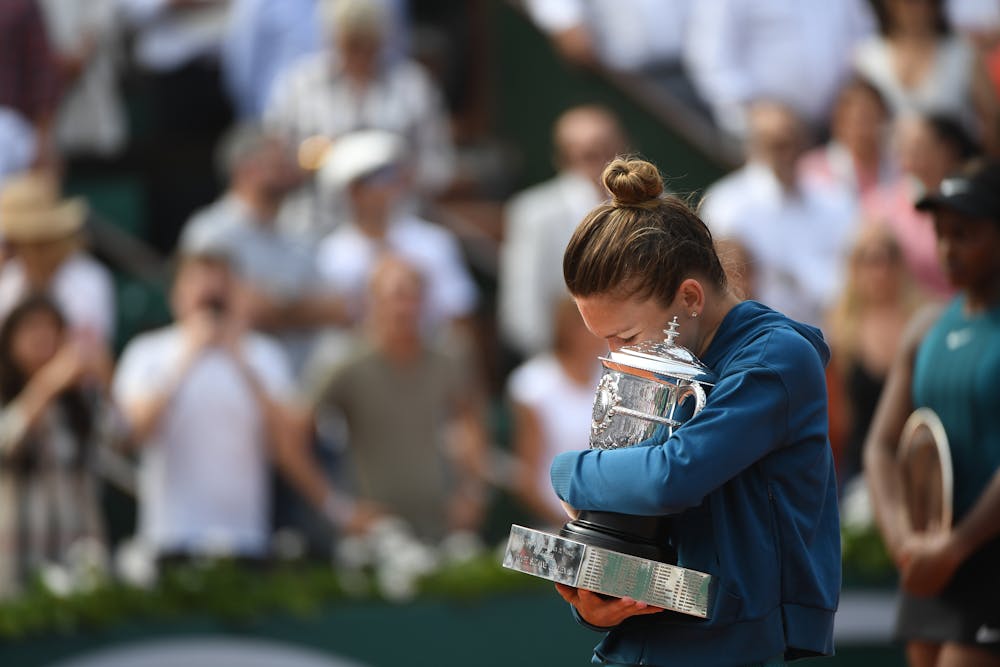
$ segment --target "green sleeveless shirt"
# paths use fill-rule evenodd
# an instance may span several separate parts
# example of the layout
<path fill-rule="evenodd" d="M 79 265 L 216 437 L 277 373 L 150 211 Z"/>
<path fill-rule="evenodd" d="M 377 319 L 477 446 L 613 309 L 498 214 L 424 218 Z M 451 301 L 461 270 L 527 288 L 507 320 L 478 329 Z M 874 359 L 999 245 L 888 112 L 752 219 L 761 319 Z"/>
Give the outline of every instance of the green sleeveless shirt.
<path fill-rule="evenodd" d="M 960 295 L 952 301 L 922 341 L 917 353 L 913 377 L 912 392 L 914 408 L 929 407 L 940 417 L 948 437 L 954 472 L 954 520 L 959 520 L 974 504 L 1000 465 L 1000 305 L 986 312 L 969 316 L 964 313 L 965 297 Z"/>

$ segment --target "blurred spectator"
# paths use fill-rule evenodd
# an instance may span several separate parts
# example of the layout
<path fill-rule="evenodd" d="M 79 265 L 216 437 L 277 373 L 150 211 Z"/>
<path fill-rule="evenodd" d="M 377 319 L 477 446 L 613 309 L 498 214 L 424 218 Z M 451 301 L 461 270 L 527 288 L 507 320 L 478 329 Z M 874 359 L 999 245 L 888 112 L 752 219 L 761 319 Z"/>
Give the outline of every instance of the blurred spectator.
<path fill-rule="evenodd" d="M 221 82 L 219 58 L 230 0 L 118 0 L 133 49 L 135 98 L 143 112 L 144 131 L 137 135 L 136 150 L 147 196 L 148 221 L 145 238 L 164 255 L 173 252 L 182 223 L 198 208 L 211 202 L 222 189 L 212 168 L 212 151 L 219 138 L 232 121 L 233 114 Z"/>
<path fill-rule="evenodd" d="M 274 83 L 288 67 L 304 57 L 333 46 L 333 33 L 323 31 L 323 19 L 320 10 L 323 0 L 284 0 L 277 2 L 266 0 L 232 0 L 222 51 L 222 65 L 225 84 L 238 116 L 245 120 L 260 119 L 265 112 Z M 405 0 L 386 0 L 390 19 L 386 40 L 387 59 L 397 61 L 405 56 L 407 45 Z"/>
<path fill-rule="evenodd" d="M 890 366 L 895 356 L 905 328 L 911 317 L 924 302 L 904 261 L 900 245 L 891 230 L 879 225 L 868 225 L 861 230 L 851 249 L 844 287 L 829 314 L 828 336 L 839 385 L 831 389 L 839 393 L 838 404 L 843 406 L 846 414 L 840 415 L 847 420 L 846 438 L 837 457 L 839 482 L 841 489 L 861 472 L 861 454 L 864 441 Z"/>
<path fill-rule="evenodd" d="M 554 306 L 566 292 L 562 271 L 562 256 L 573 230 L 589 211 L 608 196 L 599 179 L 604 165 L 626 149 L 626 139 L 619 121 L 610 110 L 592 104 L 568 109 L 556 121 L 553 133 L 557 175 L 516 195 L 508 202 L 498 275 L 498 322 L 504 341 L 524 358 L 552 347 Z"/>
<path fill-rule="evenodd" d="M 1000 35 L 1000 4 L 992 0 L 945 0 L 945 8 L 948 21 L 954 29 L 970 38 L 973 42 L 985 48 L 995 44 L 997 39 Z"/>
<path fill-rule="evenodd" d="M 229 180 L 229 188 L 218 201 L 193 215 L 182 233 L 180 243 L 183 252 L 209 248 L 224 248 L 234 259 L 247 293 L 250 323 L 253 328 L 273 333 L 285 349 L 297 376 L 309 354 L 316 329 L 324 325 L 345 323 L 347 315 L 342 300 L 321 289 L 314 250 L 310 245 L 276 228 L 276 218 L 282 201 L 300 182 L 299 169 L 282 139 L 256 125 L 248 124 L 233 128 L 220 146 L 219 161 Z"/>
<path fill-rule="evenodd" d="M 320 178 L 325 188 L 346 192 L 351 218 L 323 239 L 318 246 L 319 270 L 332 289 L 346 297 L 355 321 L 362 319 L 366 291 L 374 268 L 382 254 L 396 254 L 415 265 L 425 277 L 426 305 L 422 310 L 425 324 L 433 330 L 467 320 L 473 313 L 478 297 L 477 288 L 466 265 L 462 250 L 455 236 L 446 228 L 418 218 L 400 206 L 412 188 L 410 173 L 420 166 L 411 163 L 402 137 L 385 131 L 367 130 L 341 137 L 331 148 L 321 170 Z"/>
<path fill-rule="evenodd" d="M 589 66 L 599 64 L 612 69 L 637 71 L 679 61 L 687 29 L 687 19 L 693 0 L 673 0 L 666 2 L 659 0 L 525 0 L 524 5 L 532 21 L 551 37 L 556 48 L 564 58 L 578 65 Z"/>
<path fill-rule="evenodd" d="M 230 0 L 117 0 L 125 18 L 135 31 L 134 48 L 134 59 L 140 67 L 150 72 L 162 72 L 177 71 L 197 63 L 203 58 L 214 59 L 218 54 Z"/>
<path fill-rule="evenodd" d="M 312 54 L 323 49 L 322 33 L 317 0 L 283 0 L 279 3 L 268 0 L 232 0 L 222 51 L 222 69 L 226 87 L 239 118 L 246 120 L 259 119 L 265 110 L 274 81 L 292 64 L 304 56 Z"/>
<path fill-rule="evenodd" d="M 92 0 L 82 3 L 77 0 L 38 0 L 46 21 L 47 29 L 61 69 L 65 87 L 65 95 L 59 109 L 55 129 L 55 139 L 60 152 L 65 156 L 84 155 L 108 156 L 119 152 L 125 144 L 127 132 L 124 104 L 119 91 L 118 78 L 122 60 L 118 0 Z"/>
<path fill-rule="evenodd" d="M 746 165 L 715 183 L 707 190 L 701 209 L 702 216 L 717 239 L 736 238 L 752 256 L 757 296 L 762 302 L 799 321 L 821 326 L 824 313 L 839 288 L 843 263 L 856 215 L 853 201 L 843 189 L 822 187 L 800 178 L 797 165 L 805 145 L 805 128 L 792 109 L 772 102 L 758 102 L 750 110 Z"/>
<path fill-rule="evenodd" d="M 486 447 L 480 389 L 461 354 L 444 346 L 439 338 L 427 337 L 421 327 L 425 298 L 425 280 L 417 267 L 395 257 L 381 258 L 371 276 L 365 331 L 341 363 L 326 368 L 309 392 L 316 409 L 333 407 L 340 411 L 347 423 L 349 452 L 359 496 L 409 523 L 417 537 L 426 541 L 439 541 L 452 530 L 477 531 L 483 517 L 485 498 L 481 484 Z"/>
<path fill-rule="evenodd" d="M 106 342 L 112 341 L 116 317 L 115 292 L 111 273 L 83 249 L 81 234 L 87 213 L 86 207 L 82 199 L 61 200 L 54 180 L 45 175 L 28 172 L 9 179 L 0 190 L 0 235 L 12 256 L 0 268 L 0 317 L 5 316 L 23 297 L 32 292 L 43 292 L 51 295 L 73 328 L 97 336 Z"/>
<path fill-rule="evenodd" d="M 759 300 L 754 262 L 745 244 L 733 237 L 724 237 L 715 239 L 715 247 L 725 272 L 730 289 L 741 299 Z"/>
<path fill-rule="evenodd" d="M 297 146 L 306 141 L 302 157 L 309 163 L 308 148 L 316 143 L 325 144 L 351 132 L 366 129 L 376 129 L 394 132 L 405 138 L 413 149 L 415 192 L 419 195 L 433 194 L 445 188 L 453 179 L 454 153 L 448 118 L 440 89 L 420 65 L 409 59 L 389 60 L 385 56 L 391 23 L 391 16 L 385 0 L 323 0 L 322 9 L 325 29 L 333 35 L 335 47 L 298 62 L 276 81 L 264 119 Z M 335 216 L 340 210 L 325 204 L 319 207 L 316 193 L 304 193 L 298 209 L 292 209 L 286 223 L 303 234 L 321 235 L 340 222 Z"/>
<path fill-rule="evenodd" d="M 873 191 L 862 201 L 862 215 L 866 221 L 886 225 L 895 233 L 902 248 L 905 261 L 921 289 L 931 296 L 944 299 L 953 292 L 938 258 L 936 237 L 930 215 L 914 208 L 914 203 L 923 193 L 935 191 L 943 178 L 976 154 L 978 149 L 960 124 L 948 117 L 909 114 L 896 121 L 893 142 L 900 174 L 894 181 Z"/>
<path fill-rule="evenodd" d="M 27 170 L 34 161 L 36 153 L 36 146 L 34 130 L 26 120 L 18 113 L 12 109 L 0 107 L 0 187 L 11 176 L 21 172 Z"/>
<path fill-rule="evenodd" d="M 45 296 L 33 295 L 18 304 L 0 326 L 0 544 L 4 544 L 0 564 L 0 597 L 13 592 L 33 574 L 46 565 L 67 563 L 73 547 L 87 541 L 103 555 L 103 528 L 100 510 L 97 474 L 97 450 L 101 445 L 108 402 L 104 399 L 112 364 L 104 346 L 95 339 L 73 335 L 55 304 Z"/>
<path fill-rule="evenodd" d="M 62 92 L 61 72 L 47 34 L 42 14 L 36 0 L 4 0 L 0 5 L 0 110 L 13 110 L 33 128 L 34 164 L 39 166 L 50 165 L 55 159 L 53 127 Z M 0 144 L 0 152 L 8 148 L 5 144 Z"/>
<path fill-rule="evenodd" d="M 514 370 L 508 380 L 508 392 L 513 411 L 514 421 L 512 440 L 517 463 L 515 485 L 517 497 L 534 516 L 546 524 L 556 526 L 566 522 L 565 510 L 552 490 L 549 474 L 550 465 L 555 455 L 564 451 L 584 449 L 588 446 L 595 389 L 600 378 L 601 366 L 597 358 L 608 350 L 605 342 L 592 334 L 585 326 L 574 302 L 568 295 L 556 303 L 553 318 L 555 325 L 554 341 L 551 351 L 538 354 Z"/>
<path fill-rule="evenodd" d="M 831 123 L 831 138 L 824 145 L 811 149 L 802 158 L 799 166 L 803 180 L 815 182 L 822 187 L 840 186 L 859 199 L 892 178 L 893 168 L 888 149 L 889 112 L 878 90 L 865 80 L 856 77 L 845 84 L 838 94 Z"/>
<path fill-rule="evenodd" d="M 741 137 L 747 133 L 747 107 L 757 99 L 774 99 L 786 103 L 815 130 L 825 129 L 836 94 L 850 70 L 850 57 L 855 44 L 875 28 L 866 0 L 843 0 L 839 2 L 805 3 L 795 0 L 699 0 L 693 4 L 689 24 L 686 61 L 696 87 L 713 111 L 717 123 L 728 132 Z"/>
<path fill-rule="evenodd" d="M 176 323 L 133 339 L 123 352 L 114 383 L 114 394 L 130 422 L 133 443 L 141 449 L 139 492 L 139 532 L 142 539 L 161 556 L 224 555 L 258 558 L 268 555 L 270 498 L 269 457 L 300 491 L 335 524 L 352 529 L 362 528 L 370 518 L 365 509 L 335 493 L 307 455 L 304 419 L 292 403 L 294 388 L 289 367 L 279 347 L 268 338 L 246 330 L 228 258 L 205 253 L 182 256 L 171 296 Z"/>
<path fill-rule="evenodd" d="M 997 99 L 984 65 L 972 45 L 962 37 L 953 33 L 948 22 L 943 0 L 875 0 L 874 5 L 881 33 L 858 45 L 854 57 L 856 69 L 879 89 L 894 115 L 909 111 L 951 116 L 962 122 L 969 131 L 989 148 L 996 148 Z"/>

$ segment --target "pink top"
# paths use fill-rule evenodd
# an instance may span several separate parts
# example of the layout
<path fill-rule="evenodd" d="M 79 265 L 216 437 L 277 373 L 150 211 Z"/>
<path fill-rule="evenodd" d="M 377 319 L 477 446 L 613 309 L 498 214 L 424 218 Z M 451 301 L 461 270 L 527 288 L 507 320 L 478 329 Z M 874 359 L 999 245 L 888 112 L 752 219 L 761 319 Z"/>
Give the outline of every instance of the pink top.
<path fill-rule="evenodd" d="M 936 236 L 931 215 L 915 209 L 914 203 L 918 198 L 919 187 L 911 177 L 901 176 L 890 184 L 877 188 L 862 199 L 862 216 L 868 224 L 883 224 L 893 231 L 900 245 L 906 262 L 919 287 L 931 297 L 945 299 L 954 294 L 955 290 L 949 283 L 937 255 Z"/>

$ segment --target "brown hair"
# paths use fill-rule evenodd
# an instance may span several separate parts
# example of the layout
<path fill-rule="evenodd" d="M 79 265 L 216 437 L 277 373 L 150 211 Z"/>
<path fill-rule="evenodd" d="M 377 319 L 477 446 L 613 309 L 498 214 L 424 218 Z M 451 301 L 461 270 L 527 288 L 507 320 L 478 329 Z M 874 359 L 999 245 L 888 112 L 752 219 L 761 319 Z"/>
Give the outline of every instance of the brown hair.
<path fill-rule="evenodd" d="M 603 182 L 611 195 L 611 201 L 592 210 L 577 227 L 564 254 L 563 269 L 566 285 L 574 297 L 610 293 L 626 298 L 637 297 L 643 299 L 654 297 L 664 305 L 671 303 L 682 281 L 693 276 L 707 279 L 720 288 L 726 288 L 726 278 L 709 229 L 685 202 L 675 196 L 664 194 L 663 181 L 657 168 L 648 161 L 620 156 L 608 164 L 602 175 Z"/>

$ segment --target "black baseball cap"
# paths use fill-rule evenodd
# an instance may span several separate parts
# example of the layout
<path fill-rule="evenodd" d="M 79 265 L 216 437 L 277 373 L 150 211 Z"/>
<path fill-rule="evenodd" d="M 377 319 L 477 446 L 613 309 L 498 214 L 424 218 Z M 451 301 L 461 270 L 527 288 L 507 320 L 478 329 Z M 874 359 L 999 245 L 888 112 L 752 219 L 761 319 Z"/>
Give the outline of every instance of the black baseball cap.
<path fill-rule="evenodd" d="M 1000 160 L 977 161 L 962 171 L 944 179 L 936 192 L 925 195 L 916 202 L 916 209 L 924 211 L 932 211 L 943 208 L 949 209 L 972 217 L 993 219 L 1000 222 Z"/>

